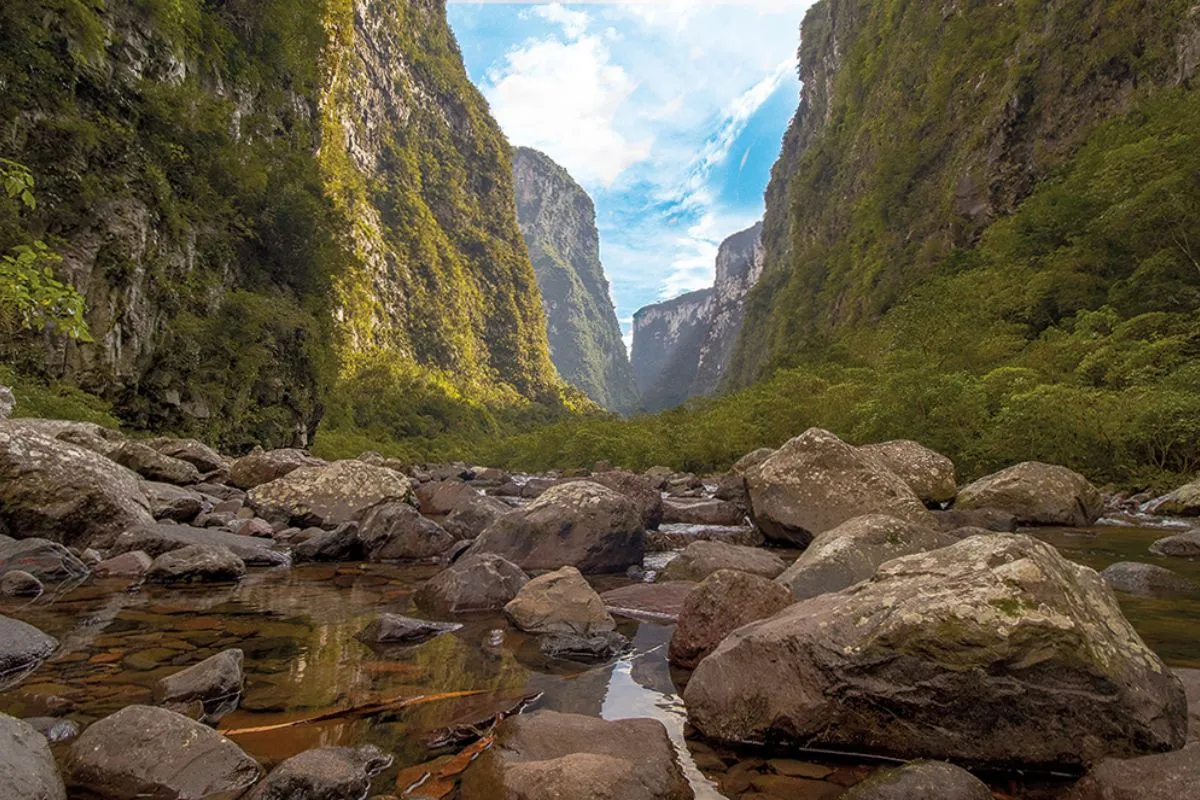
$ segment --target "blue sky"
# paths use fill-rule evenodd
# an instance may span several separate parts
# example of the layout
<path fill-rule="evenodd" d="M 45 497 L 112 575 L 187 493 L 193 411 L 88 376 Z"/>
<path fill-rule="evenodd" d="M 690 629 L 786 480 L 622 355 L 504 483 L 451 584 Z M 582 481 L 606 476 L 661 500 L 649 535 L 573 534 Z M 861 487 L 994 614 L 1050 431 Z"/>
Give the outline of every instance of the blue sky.
<path fill-rule="evenodd" d="M 743 0 L 739 3 L 673 2 L 649 3 L 468 3 L 451 1 L 448 15 L 472 79 L 483 92 L 511 143 L 541 149 L 566 168 L 596 201 L 602 256 L 623 331 L 628 335 L 633 312 L 647 304 L 710 285 L 719 241 L 761 219 L 763 193 L 784 132 L 799 100 L 795 61 L 801 19 L 813 0 Z"/>

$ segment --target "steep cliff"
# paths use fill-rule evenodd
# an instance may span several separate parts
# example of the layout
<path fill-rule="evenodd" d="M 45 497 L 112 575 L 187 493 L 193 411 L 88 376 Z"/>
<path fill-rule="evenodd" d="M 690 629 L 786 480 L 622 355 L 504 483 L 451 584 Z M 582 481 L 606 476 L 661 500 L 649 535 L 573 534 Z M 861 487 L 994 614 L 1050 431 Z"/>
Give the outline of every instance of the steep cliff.
<path fill-rule="evenodd" d="M 712 302 L 706 334 L 699 352 L 696 376 L 690 394 L 699 396 L 710 395 L 717 391 L 731 361 L 743 323 L 745 297 L 758 281 L 763 270 L 765 253 L 762 243 L 762 222 L 728 238 L 720 245 L 716 260 Z"/>
<path fill-rule="evenodd" d="M 1109 121 L 1123 117 L 1133 124 L 1183 118 L 1196 102 L 1190 88 L 1200 60 L 1200 9 L 1193 0 L 1085 0 L 907 3 L 884 0 L 823 0 L 811 9 L 803 24 L 800 54 L 802 100 L 768 187 L 764 237 L 766 257 L 763 280 L 749 299 L 744 337 L 730 372 L 733 385 L 745 385 L 779 367 L 823 359 L 829 347 L 869 328 L 909 293 L 930 279 L 975 268 L 987 233 L 1079 164 L 1080 153 L 1130 145 L 1115 139 Z M 1013 278 L 1012 289 L 1021 296 L 1030 339 L 1082 310 L 1112 305 L 1129 315 L 1132 280 L 1151 295 L 1165 268 L 1187 298 L 1195 291 L 1197 272 L 1185 248 L 1161 256 L 1181 263 L 1155 267 L 1156 279 L 1140 266 L 1156 252 L 1092 254 L 1052 267 L 1044 259 L 1045 249 L 1064 245 L 1047 232 L 1041 251 L 1022 254 L 1026 274 Z"/>
<path fill-rule="evenodd" d="M 591 399 L 604 408 L 626 413 L 638 408 L 638 394 L 599 255 L 599 241 L 593 201 L 563 168 L 538 151 L 519 147 L 512 153 L 518 220 L 534 268 L 546 317 L 551 358 L 562 379 L 584 391 Z"/>
<path fill-rule="evenodd" d="M 0 246 L 34 236 L 44 238 L 64 256 L 60 271 L 86 296 L 94 345 L 39 338 L 7 345 L 4 357 L 23 369 L 66 380 L 110 399 L 125 423 L 196 434 L 236 450 L 251 443 L 284 444 L 307 439 L 340 385 L 385 362 L 416 386 L 436 386 L 446 396 L 548 401 L 560 392 L 549 356 L 537 285 L 514 215 L 509 147 L 467 77 L 440 0 L 226 0 L 118 0 L 104 4 L 12 0 L 0 6 L 0 155 L 30 166 L 39 183 L 41 202 L 33 214 L 0 208 Z"/>

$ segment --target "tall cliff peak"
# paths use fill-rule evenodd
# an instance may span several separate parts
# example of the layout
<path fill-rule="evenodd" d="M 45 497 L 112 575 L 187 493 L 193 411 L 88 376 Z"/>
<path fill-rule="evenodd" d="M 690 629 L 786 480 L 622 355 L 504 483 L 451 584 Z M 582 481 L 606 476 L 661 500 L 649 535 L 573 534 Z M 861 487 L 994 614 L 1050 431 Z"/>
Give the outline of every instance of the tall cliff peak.
<path fill-rule="evenodd" d="M 640 400 L 599 255 L 599 237 L 592 200 L 565 170 L 544 154 L 528 148 L 517 148 L 512 156 L 518 221 L 534 268 L 546 317 L 551 358 L 562 379 L 582 390 L 601 407 L 626 413 L 636 410 Z"/>

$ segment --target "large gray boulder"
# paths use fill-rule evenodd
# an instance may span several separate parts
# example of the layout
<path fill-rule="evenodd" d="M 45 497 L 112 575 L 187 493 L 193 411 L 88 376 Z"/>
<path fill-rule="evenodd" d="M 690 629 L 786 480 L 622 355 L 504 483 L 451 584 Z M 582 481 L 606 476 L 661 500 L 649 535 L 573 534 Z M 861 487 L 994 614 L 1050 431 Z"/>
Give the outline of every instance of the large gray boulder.
<path fill-rule="evenodd" d="M 502 556 L 525 570 L 551 570 L 570 565 L 585 573 L 621 572 L 634 565 L 641 565 L 644 556 L 645 536 L 640 514 L 631 501 L 607 488 L 591 482 L 579 481 L 553 486 L 526 507 L 512 511 L 494 523 L 478 537 L 467 552 L 471 554 L 494 553 Z"/>
<path fill-rule="evenodd" d="M 571 798 L 575 800 L 689 800 L 695 797 L 678 763 L 676 751 L 661 721 L 643 718 L 607 721 L 592 717 L 548 711 L 507 717 L 498 730 L 494 745 L 482 753 L 463 774 L 461 800 L 491 800 L 502 797 L 511 800 L 545 800 L 549 798 Z"/>
<path fill-rule="evenodd" d="M 211 473 L 227 467 L 227 460 L 216 451 L 201 442 L 194 439 L 184 439 L 168 437 L 160 437 L 144 442 L 163 455 L 190 463 L 202 473 Z"/>
<path fill-rule="evenodd" d="M 1196 480 L 1148 503 L 1147 510 L 1151 513 L 1170 516 L 1185 516 L 1189 517 L 1200 516 L 1200 480 Z"/>
<path fill-rule="evenodd" d="M 357 523 L 349 522 L 338 525 L 333 531 L 314 528 L 305 531 L 307 537 L 293 548 L 293 558 L 297 563 L 308 562 L 330 562 L 360 560 L 362 556 L 362 546 L 358 536 Z"/>
<path fill-rule="evenodd" d="M 391 469 L 375 466 L 356 460 L 342 460 L 325 465 L 300 467 L 277 479 L 254 487 L 248 491 L 247 500 L 257 515 L 273 523 L 284 523 L 298 526 L 333 526 L 358 519 L 368 508 L 386 500 L 412 500 L 411 482 L 407 477 Z"/>
<path fill-rule="evenodd" d="M 198 528 L 185 525 L 153 523 L 135 526 L 121 534 L 113 544 L 110 555 L 119 555 L 127 552 L 142 551 L 154 558 L 168 552 L 193 545 L 201 545 L 227 547 L 248 565 L 259 566 L 281 566 L 290 564 L 290 558 L 285 554 L 271 548 L 271 541 L 256 537 L 244 536 L 213 528 Z"/>
<path fill-rule="evenodd" d="M 953 462 L 948 458 L 914 441 L 908 440 L 896 440 L 881 443 L 865 445 L 858 449 L 876 460 L 904 480 L 918 497 L 927 504 L 942 504 L 953 500 L 957 493 L 956 471 Z"/>
<path fill-rule="evenodd" d="M 287 448 L 267 451 L 257 451 L 233 461 L 230 467 L 229 483 L 240 489 L 247 490 L 283 477 L 300 467 L 319 466 L 325 464 L 323 460 L 315 458 L 302 450 Z"/>
<path fill-rule="evenodd" d="M 622 470 L 610 470 L 593 474 L 584 480 L 602 485 L 623 496 L 633 502 L 641 517 L 645 530 L 655 530 L 663 520 L 664 506 L 662 495 L 651 480 L 642 475 Z"/>
<path fill-rule="evenodd" d="M 15 430 L 34 433 L 79 446 L 107 457 L 114 449 L 127 439 L 120 431 L 107 428 L 94 423 L 69 420 L 34 418 L 10 419 L 8 423 Z"/>
<path fill-rule="evenodd" d="M 153 481 L 142 481 L 142 489 L 148 500 L 152 516 L 157 520 L 167 520 L 183 523 L 189 522 L 197 517 L 201 512 L 211 509 L 213 502 L 197 491 L 165 483 Z"/>
<path fill-rule="evenodd" d="M 220 582 L 237 581 L 246 573 L 245 563 L 229 548 L 218 545 L 206 545 L 196 544 L 167 552 L 155 558 L 145 573 L 147 581 L 163 583 Z"/>
<path fill-rule="evenodd" d="M 877 771 L 842 795 L 840 800 L 945 800 L 993 800 L 993 795 L 988 786 L 963 768 L 944 762 L 917 760 L 898 768 Z"/>
<path fill-rule="evenodd" d="M 714 650 L 729 633 L 752 622 L 772 616 L 792 604 L 794 599 L 786 588 L 764 577 L 734 570 L 718 570 L 707 577 L 686 596 L 670 641 L 668 656 L 670 663 L 691 670 L 706 656 Z"/>
<path fill-rule="evenodd" d="M 374 561 L 429 559 L 441 555 L 457 540 L 440 525 L 424 517 L 411 505 L 406 502 L 397 500 L 388 500 L 371 507 L 363 513 L 358 529 L 358 537 L 368 559 Z"/>
<path fill-rule="evenodd" d="M 885 515 L 873 514 L 854 518 L 816 537 L 805 551 L 775 580 L 790 590 L 795 599 L 800 600 L 829 592 L 835 592 L 872 576 L 880 565 L 895 558 L 945 547 L 959 540 L 953 535 Z"/>
<path fill-rule="evenodd" d="M 1150 545 L 1149 550 L 1153 554 L 1167 557 L 1194 558 L 1200 557 L 1200 527 L 1187 531 L 1160 538 Z"/>
<path fill-rule="evenodd" d="M 719 569 L 732 569 L 772 579 L 784 572 L 786 565 L 776 554 L 762 548 L 741 546 L 722 542 L 701 540 L 691 543 L 667 565 L 662 576 L 664 580 L 700 582 Z"/>
<path fill-rule="evenodd" d="M 117 463 L 127 467 L 148 480 L 177 485 L 190 485 L 200 482 L 200 472 L 194 465 L 186 461 L 165 455 L 144 443 L 136 441 L 126 441 L 110 452 L 109 457 Z"/>
<path fill-rule="evenodd" d="M 33 727 L 19 719 L 0 713 L 0 782 L 3 786 L 5 800 L 65 800 L 65 789 L 46 738 Z"/>
<path fill-rule="evenodd" d="M 149 706 L 131 705 L 94 723 L 73 743 L 63 766 L 68 785 L 73 789 L 88 792 L 104 800 L 200 800 L 204 798 L 236 798 L 262 775 L 260 766 L 235 744 L 210 728 L 172 711 Z"/>
<path fill-rule="evenodd" d="M 511 506 L 496 498 L 481 494 L 473 490 L 469 493 L 463 493 L 456 504 L 441 520 L 442 527 L 457 540 L 475 539 L 492 524 L 511 511 Z"/>
<path fill-rule="evenodd" d="M 1003 764 L 1089 764 L 1108 756 L 1129 756 L 1178 748 L 1186 741 L 1187 705 L 1180 681 L 1144 643 L 1121 614 L 1114 596 L 1094 571 L 1067 561 L 1051 546 L 1024 535 L 991 534 L 969 537 L 951 546 L 885 563 L 872 578 L 842 591 L 804 600 L 768 619 L 737 630 L 700 664 L 683 694 L 691 722 L 704 736 L 738 742 L 773 739 L 888 752 L 892 755 Z"/>
<path fill-rule="evenodd" d="M 56 650 L 58 646 L 57 640 L 31 625 L 19 620 L 0 615 L 0 691 L 18 684 Z"/>
<path fill-rule="evenodd" d="M 1018 523 L 1030 525 L 1054 525 L 1084 527 L 1094 524 L 1103 512 L 1104 504 L 1101 494 L 1085 477 L 1065 467 L 1037 462 L 1024 462 L 977 480 L 960 490 L 955 507 L 961 509 L 993 508 L 1014 514 Z"/>
<path fill-rule="evenodd" d="M 18 570 L 29 573 L 44 581 L 59 581 L 85 578 L 88 574 L 88 567 L 62 544 L 37 537 L 18 540 L 0 541 L 0 574 Z"/>
<path fill-rule="evenodd" d="M 119 533 L 132 526 L 152 522 L 147 500 L 142 491 L 136 474 L 95 452 L 22 426 L 15 422 L 0 422 L 0 532 L 19 538 L 39 537 L 70 546 L 107 547 Z"/>
<path fill-rule="evenodd" d="M 671 498 L 663 502 L 662 522 L 673 524 L 685 524 L 723 526 L 737 526 L 745 523 L 746 512 L 735 503 L 717 499 L 703 498 Z"/>
<path fill-rule="evenodd" d="M 414 601 L 419 608 L 432 613 L 444 615 L 501 609 L 513 599 L 528 581 L 528 577 L 520 568 L 501 557 L 493 554 L 472 554 L 468 553 L 425 583 L 414 596 Z"/>
<path fill-rule="evenodd" d="M 1149 595 L 1161 592 L 1165 593 L 1190 591 L 1196 588 L 1193 583 L 1181 575 L 1160 566 L 1137 562 L 1117 562 L 1100 571 L 1101 576 L 1113 590 L 1134 594 Z"/>
<path fill-rule="evenodd" d="M 745 474 L 753 519 L 766 536 L 773 540 L 807 546 L 814 537 L 855 517 L 873 513 L 885 514 L 932 528 L 934 523 L 930 513 L 904 480 L 873 458 L 827 431 L 814 428 L 794 438 Z"/>
<path fill-rule="evenodd" d="M 1066 800 L 1181 800 L 1200 796 L 1200 742 L 1192 742 L 1182 749 L 1172 752 L 1126 759 L 1112 758 L 1100 762 L 1065 795 Z"/>
<path fill-rule="evenodd" d="M 243 686 L 243 665 L 244 655 L 242 649 L 225 650 L 180 671 L 160 679 L 156 685 L 155 696 L 158 703 L 185 703 L 196 700 L 210 702 L 234 698 L 241 694 Z"/>
<path fill-rule="evenodd" d="M 515 597 L 504 606 L 505 614 L 514 625 L 521 630 L 534 634 L 553 633 L 588 635 L 613 631 L 616 626 L 603 601 L 578 570 L 569 566 L 534 578 L 524 585 Z"/>
<path fill-rule="evenodd" d="M 393 759 L 371 744 L 356 748 L 342 747 L 323 747 L 305 751 L 282 762 L 245 796 L 244 800 L 361 800 L 366 797 L 373 777 L 391 765 Z"/>

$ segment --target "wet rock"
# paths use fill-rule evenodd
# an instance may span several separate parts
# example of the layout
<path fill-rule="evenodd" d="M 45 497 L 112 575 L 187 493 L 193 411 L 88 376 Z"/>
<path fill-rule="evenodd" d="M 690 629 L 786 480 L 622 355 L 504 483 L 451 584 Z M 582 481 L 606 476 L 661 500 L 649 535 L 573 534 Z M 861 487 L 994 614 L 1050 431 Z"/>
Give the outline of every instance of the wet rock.
<path fill-rule="evenodd" d="M 900 477 L 925 504 L 940 505 L 954 500 L 957 490 L 955 466 L 950 459 L 914 441 L 908 440 L 897 440 L 862 446 L 860 450 Z"/>
<path fill-rule="evenodd" d="M 889 561 L 870 579 L 843 590 L 802 601 L 768 619 L 732 632 L 697 668 L 683 695 L 691 722 L 704 736 L 745 742 L 775 737 L 852 748 L 885 748 L 890 754 L 1000 764 L 1087 764 L 1102 759 L 1181 747 L 1186 733 L 1186 703 L 1182 686 L 1121 615 L 1114 597 L 1094 571 L 1067 561 L 1052 547 L 1025 535 L 974 536 L 945 548 Z M 1030 725 L 1029 720 L 1054 720 L 1054 726 Z"/>
<path fill-rule="evenodd" d="M 745 522 L 745 513 L 742 508 L 732 503 L 716 499 L 670 499 L 664 502 L 662 520 L 666 523 L 725 526 L 739 526 Z"/>
<path fill-rule="evenodd" d="M 423 516 L 411 505 L 402 501 L 389 500 L 372 507 L 365 512 L 359 525 L 358 536 L 367 558 L 372 561 L 428 559 L 441 555 L 457 540 L 441 526 Z"/>
<path fill-rule="evenodd" d="M 262 769 L 234 743 L 206 726 L 166 709 L 132 704 L 90 725 L 72 746 L 63 766 L 68 785 L 73 789 L 87 791 L 105 800 L 140 800 L 144 798 L 179 800 L 219 797 L 235 797 L 258 780 Z"/>
<path fill-rule="evenodd" d="M 644 555 L 644 532 L 639 513 L 631 501 L 607 488 L 593 483 L 581 481 L 562 484 L 549 489 L 533 502 L 502 517 L 480 535 L 468 552 L 473 554 L 490 553 L 498 554 L 527 570 L 551 570 L 570 565 L 585 573 L 622 572 L 630 566 L 641 563 Z"/>
<path fill-rule="evenodd" d="M 302 450 L 286 448 L 268 451 L 258 451 L 233 461 L 230 467 L 229 484 L 243 490 L 248 490 L 281 478 L 302 467 L 311 467 L 326 464 L 323 460 L 312 457 Z"/>
<path fill-rule="evenodd" d="M 419 608 L 434 614 L 451 614 L 500 609 L 513 599 L 529 579 L 520 568 L 501 557 L 493 554 L 473 554 L 468 552 L 443 571 L 429 580 L 417 592 L 413 600 Z"/>
<path fill-rule="evenodd" d="M 257 515 L 271 522 L 295 525 L 333 526 L 358 519 L 366 509 L 385 500 L 409 500 L 412 496 L 410 479 L 393 470 L 374 466 L 355 460 L 342 460 L 325 465 L 301 467 L 280 478 L 250 489 L 246 499 Z"/>
<path fill-rule="evenodd" d="M 333 530 L 322 530 L 311 535 L 295 546 L 293 555 L 296 562 L 329 562 L 358 560 L 362 554 L 362 548 L 358 535 L 357 523 L 348 522 L 339 525 Z"/>
<path fill-rule="evenodd" d="M 239 580 L 245 573 L 245 563 L 229 548 L 218 545 L 189 545 L 183 548 L 165 553 L 155 558 L 146 573 L 147 581 L 169 583 L 184 582 L 223 582 Z"/>
<path fill-rule="evenodd" d="M 683 549 L 695 541 L 717 541 L 732 545 L 751 547 L 758 547 L 764 544 L 765 539 L 759 530 L 750 526 L 729 527 L 721 526 L 665 525 L 654 531 L 646 531 L 646 552 L 661 552 Z"/>
<path fill-rule="evenodd" d="M 1098 764 L 1067 793 L 1067 800 L 1181 800 L 1185 798 L 1200 797 L 1200 742 L 1192 742 L 1182 749 L 1173 752 L 1127 759 L 1106 759 Z"/>
<path fill-rule="evenodd" d="M 782 559 L 770 552 L 760 548 L 736 546 L 715 541 L 699 541 L 691 544 L 666 566 L 662 578 L 671 581 L 702 581 L 717 570 L 730 569 L 749 573 L 771 579 L 783 572 L 786 566 Z"/>
<path fill-rule="evenodd" d="M 968 510 L 982 508 L 998 509 L 1013 514 L 1019 524 L 1040 525 L 1058 525 L 1084 527 L 1094 524 L 1104 510 L 1103 498 L 1097 489 L 1081 475 L 1065 467 L 1037 462 L 1024 462 L 973 482 L 961 490 L 955 504 L 957 509 Z"/>
<path fill-rule="evenodd" d="M 747 472 L 746 478 L 754 521 L 768 538 L 805 546 L 816 536 L 855 517 L 873 513 L 887 514 L 916 524 L 932 526 L 932 518 L 920 500 L 903 480 L 877 461 L 826 431 L 814 428 L 791 440 L 761 463 Z"/>
<path fill-rule="evenodd" d="M 70 741 L 78 737 L 80 730 L 78 725 L 72 720 L 64 718 L 48 717 L 33 717 L 22 720 L 33 728 L 50 743 L 56 743 Z"/>
<path fill-rule="evenodd" d="M 0 713 L 0 780 L 3 784 L 3 797 L 7 800 L 66 800 L 65 789 L 46 739 L 34 728 L 22 720 Z"/>
<path fill-rule="evenodd" d="M 968 509 L 952 508 L 945 510 L 937 510 L 932 512 L 940 530 L 950 531 L 966 527 L 980 528 L 995 532 L 1016 532 L 1018 525 L 1015 515 L 1006 511 L 990 508 L 982 508 Z"/>
<path fill-rule="evenodd" d="M 133 441 L 126 441 L 111 452 L 108 456 L 117 463 L 127 467 L 148 480 L 176 485 L 186 485 L 199 483 L 201 475 L 195 466 L 185 461 L 164 455 L 144 443 Z"/>
<path fill-rule="evenodd" d="M 647 531 L 656 529 L 663 520 L 664 504 L 661 493 L 651 481 L 642 475 L 622 470 L 612 470 L 591 475 L 587 480 L 606 487 L 634 503 L 642 520 L 643 526 Z"/>
<path fill-rule="evenodd" d="M 150 567 L 153 560 L 149 555 L 142 551 L 130 551 L 101 562 L 94 568 L 94 575 L 99 578 L 122 577 L 136 578 L 142 576 Z"/>
<path fill-rule="evenodd" d="M 155 695 L 158 704 L 174 704 L 198 701 L 207 704 L 228 700 L 235 700 L 242 693 L 243 681 L 243 651 L 239 649 L 228 649 L 162 679 L 156 684 Z"/>
<path fill-rule="evenodd" d="M 184 461 L 191 464 L 202 473 L 209 473 L 224 469 L 226 465 L 226 459 L 213 449 L 194 439 L 183 439 L 164 437 L 148 440 L 145 444 L 165 456 Z"/>
<path fill-rule="evenodd" d="M 791 591 L 794 598 L 800 600 L 826 593 L 838 591 L 872 576 L 880 565 L 895 558 L 923 552 L 955 544 L 957 537 L 927 527 L 884 515 L 873 514 L 852 519 L 816 537 L 810 545 L 776 581 Z"/>
<path fill-rule="evenodd" d="M 290 564 L 290 558 L 284 553 L 272 549 L 270 542 L 259 538 L 241 536 L 225 531 L 165 523 L 151 524 L 135 527 L 122 533 L 113 544 L 110 554 L 116 555 L 137 550 L 145 552 L 153 558 L 168 552 L 192 545 L 204 545 L 225 547 L 231 550 L 248 565 L 259 566 L 281 566 Z"/>
<path fill-rule="evenodd" d="M 83 578 L 89 573 L 88 567 L 63 545 L 44 539 L 35 537 L 0 543 L 0 573 L 18 570 L 28 573 L 43 581 L 61 581 Z"/>
<path fill-rule="evenodd" d="M 1184 516 L 1189 517 L 1200 516 L 1200 480 L 1186 484 L 1163 496 L 1150 501 L 1147 506 L 1147 512 L 1155 514 L 1169 516 Z"/>
<path fill-rule="evenodd" d="M 1195 588 L 1194 584 L 1182 576 L 1168 569 L 1154 565 L 1137 562 L 1117 562 L 1101 571 L 1101 576 L 1114 590 L 1134 594 L 1152 594 L 1158 592 L 1173 592 L 1188 591 Z"/>
<path fill-rule="evenodd" d="M 456 504 L 441 520 L 442 527 L 454 537 L 460 539 L 475 539 L 492 524 L 511 510 L 509 505 L 495 498 L 476 493 L 468 494 L 464 493 Z"/>
<path fill-rule="evenodd" d="M 176 522 L 185 523 L 195 519 L 205 508 L 206 503 L 204 497 L 198 492 L 169 484 L 153 481 L 143 481 L 142 487 L 148 500 L 152 516 L 157 520 L 171 520 Z"/>
<path fill-rule="evenodd" d="M 0 595 L 8 597 L 33 597 L 40 596 L 44 590 L 42 583 L 33 574 L 20 570 L 11 570 L 0 575 Z"/>
<path fill-rule="evenodd" d="M 677 755 L 663 724 L 653 719 L 608 721 L 586 716 L 547 711 L 508 717 L 499 727 L 494 745 L 478 757 L 464 774 L 461 789 L 462 800 L 488 800 L 501 796 L 514 800 L 541 800 L 554 797 L 600 800 L 605 797 L 626 800 L 690 800 L 695 797 L 678 764 Z"/>
<path fill-rule="evenodd" d="M 764 577 L 734 570 L 718 570 L 707 577 L 685 597 L 670 643 L 668 656 L 671 663 L 691 670 L 733 631 L 749 623 L 769 617 L 792 604 L 793 598 L 785 587 Z"/>
<path fill-rule="evenodd" d="M 538 641 L 539 650 L 546 658 L 583 662 L 605 661 L 618 655 L 628 649 L 630 644 L 626 637 L 614 631 L 608 631 L 601 633 L 586 634 L 564 633 L 554 633 L 541 636 Z"/>
<path fill-rule="evenodd" d="M 19 620 L 0 615 L 0 691 L 18 684 L 57 649 L 58 641 L 35 627 Z"/>
<path fill-rule="evenodd" d="M 1156 555 L 1171 557 L 1194 558 L 1200 557 L 1200 528 L 1158 539 L 1149 547 L 1149 551 Z"/>
<path fill-rule="evenodd" d="M 245 800 L 361 800 L 368 792 L 373 777 L 391 765 L 393 759 L 371 744 L 357 748 L 341 747 L 323 747 L 303 752 L 284 761 L 269 773 L 266 778 L 245 796 Z"/>
<path fill-rule="evenodd" d="M 878 771 L 842 795 L 842 800 L 927 800 L 932 797 L 941 800 L 992 800 L 993 796 L 988 786 L 963 768 L 943 762 L 917 760 L 898 768 Z"/>
<path fill-rule="evenodd" d="M 615 622 L 606 609 L 603 601 L 575 567 L 564 567 L 558 570 L 536 577 L 526 583 L 512 600 L 504 606 L 505 614 L 515 627 L 527 632 L 538 634 L 549 633 L 587 635 L 609 632 L 615 630 Z"/>
<path fill-rule="evenodd" d="M 361 641 L 370 644 L 398 644 L 409 645 L 421 643 L 444 633 L 452 632 L 463 628 L 460 624 L 428 621 L 391 613 L 381 613 L 378 617 L 370 622 L 358 636 Z"/>
<path fill-rule="evenodd" d="M 24 538 L 39 537 L 70 546 L 107 546 L 122 531 L 132 526 L 151 522 L 148 504 L 135 473 L 92 451 L 19 426 L 13 422 L 2 422 L 0 426 L 0 530 Z"/>
<path fill-rule="evenodd" d="M 609 612 L 616 615 L 663 622 L 673 622 L 678 616 L 688 595 L 698 584 L 688 581 L 666 581 L 657 583 L 644 583 L 621 587 L 600 594 Z"/>

